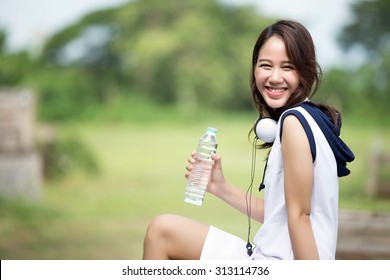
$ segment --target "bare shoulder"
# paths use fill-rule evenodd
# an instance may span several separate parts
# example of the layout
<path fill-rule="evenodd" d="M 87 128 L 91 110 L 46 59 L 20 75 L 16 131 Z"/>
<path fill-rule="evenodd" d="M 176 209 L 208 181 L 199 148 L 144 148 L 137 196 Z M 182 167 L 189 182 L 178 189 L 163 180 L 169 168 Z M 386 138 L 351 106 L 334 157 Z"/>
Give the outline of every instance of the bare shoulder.
<path fill-rule="evenodd" d="M 299 158 L 299 159 L 306 155 L 311 157 L 309 141 L 304 128 L 300 121 L 295 115 L 289 115 L 285 117 L 283 124 L 282 138 L 281 141 L 283 153 L 286 155 L 289 155 L 295 158 L 295 160 Z"/>
<path fill-rule="evenodd" d="M 304 129 L 301 123 L 298 118 L 294 115 L 289 115 L 285 117 L 283 123 L 283 138 L 286 137 L 292 136 L 296 137 L 300 135 L 306 137 L 305 134 Z"/>

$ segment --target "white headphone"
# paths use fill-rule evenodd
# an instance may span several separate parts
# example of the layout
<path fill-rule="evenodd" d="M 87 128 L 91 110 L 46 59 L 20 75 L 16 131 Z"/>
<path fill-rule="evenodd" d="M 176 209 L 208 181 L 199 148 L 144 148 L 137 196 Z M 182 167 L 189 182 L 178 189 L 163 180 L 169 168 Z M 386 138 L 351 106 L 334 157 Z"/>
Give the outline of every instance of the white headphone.
<path fill-rule="evenodd" d="M 277 122 L 274 120 L 270 118 L 261 118 L 256 121 L 255 126 L 254 132 L 258 138 L 266 143 L 272 143 L 275 141 L 277 129 Z"/>

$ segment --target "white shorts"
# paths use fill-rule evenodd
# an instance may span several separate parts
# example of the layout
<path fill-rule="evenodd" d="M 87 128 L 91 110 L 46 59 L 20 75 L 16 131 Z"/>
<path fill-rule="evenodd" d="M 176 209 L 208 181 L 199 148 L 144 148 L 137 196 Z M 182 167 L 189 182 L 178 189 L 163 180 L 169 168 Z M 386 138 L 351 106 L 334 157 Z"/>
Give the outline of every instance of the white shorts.
<path fill-rule="evenodd" d="M 252 258 L 248 256 L 246 246 L 247 242 L 240 238 L 236 236 L 221 230 L 215 227 L 210 226 L 209 231 L 205 240 L 201 255 L 199 260 L 247 260 Z"/>

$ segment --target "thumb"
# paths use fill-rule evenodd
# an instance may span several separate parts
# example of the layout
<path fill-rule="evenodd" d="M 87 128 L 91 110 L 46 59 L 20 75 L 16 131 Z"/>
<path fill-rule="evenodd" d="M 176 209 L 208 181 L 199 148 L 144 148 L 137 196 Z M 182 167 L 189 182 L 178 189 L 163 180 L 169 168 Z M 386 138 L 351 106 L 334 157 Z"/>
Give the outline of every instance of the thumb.
<path fill-rule="evenodd" d="M 213 154 L 211 156 L 214 161 L 214 165 L 215 167 L 219 167 L 220 169 L 221 163 L 221 156 L 215 153 L 211 153 Z"/>

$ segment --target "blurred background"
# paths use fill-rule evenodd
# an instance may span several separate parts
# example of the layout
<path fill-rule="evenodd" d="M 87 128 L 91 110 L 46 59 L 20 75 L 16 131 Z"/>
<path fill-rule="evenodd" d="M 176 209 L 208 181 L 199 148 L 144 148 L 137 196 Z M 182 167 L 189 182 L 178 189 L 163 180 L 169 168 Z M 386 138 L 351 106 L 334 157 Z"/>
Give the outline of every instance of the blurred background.
<path fill-rule="evenodd" d="M 219 152 L 222 156 L 226 177 L 244 190 L 249 186 L 252 147 L 247 135 L 257 116 L 252 106 L 248 84 L 252 49 L 259 32 L 267 25 L 281 18 L 298 20 L 310 30 L 316 45 L 319 62 L 324 71 L 322 86 L 313 99 L 333 105 L 343 112 L 342 138 L 355 153 L 356 160 L 350 164 L 351 175 L 340 179 L 340 229 L 337 259 L 390 259 L 390 152 L 389 110 L 390 100 L 390 2 L 385 0 L 254 1 L 212 0 L 99 0 L 0 0 L 0 259 L 141 259 L 143 238 L 148 224 L 159 213 L 178 213 L 214 225 L 245 238 L 247 230 L 247 218 L 208 194 L 201 208 L 183 202 L 186 159 L 208 125 L 218 128 Z M 266 150 L 258 154 L 258 169 L 255 184 L 260 183 Z"/>

